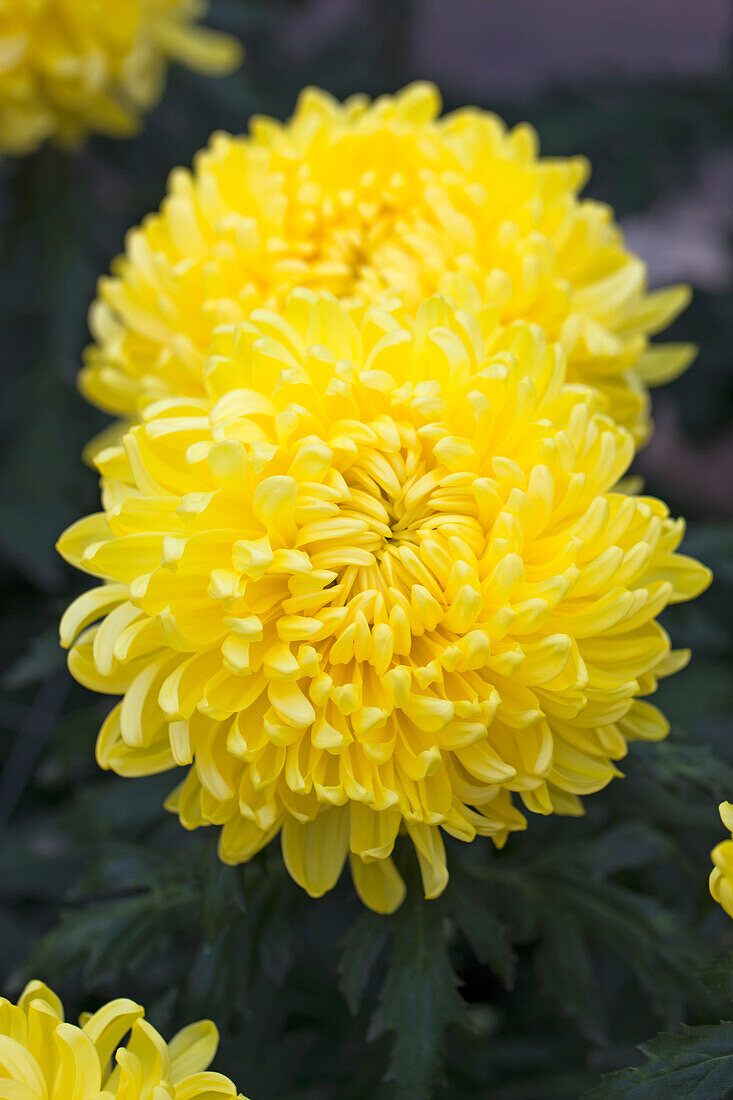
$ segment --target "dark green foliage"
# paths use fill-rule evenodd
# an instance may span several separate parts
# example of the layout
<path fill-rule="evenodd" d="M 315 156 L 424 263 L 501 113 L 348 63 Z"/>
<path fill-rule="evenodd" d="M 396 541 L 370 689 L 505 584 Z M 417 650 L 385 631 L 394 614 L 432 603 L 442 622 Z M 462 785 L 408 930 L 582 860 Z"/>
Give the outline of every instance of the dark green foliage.
<path fill-rule="evenodd" d="M 0 985 L 13 997 L 28 976 L 39 974 L 64 996 L 70 1017 L 112 996 L 133 996 L 165 1032 L 205 1015 L 215 1019 L 223 1037 L 216 1064 L 253 1100 L 365 1100 L 438 1096 L 487 1100 L 576 1100 L 579 1096 L 720 1100 L 733 1089 L 733 1025 L 717 1023 L 732 1013 L 733 965 L 731 923 L 707 895 L 708 852 L 723 836 L 716 802 L 733 796 L 732 706 L 733 541 L 730 498 L 721 493 L 731 436 L 731 307 L 723 287 L 707 285 L 669 336 L 700 341 L 701 354 L 690 372 L 654 398 L 676 424 L 675 445 L 699 464 L 694 493 L 683 488 L 679 458 L 660 465 L 640 456 L 648 490 L 691 518 L 685 548 L 712 566 L 717 583 L 701 600 L 665 613 L 674 643 L 694 649 L 690 668 L 660 686 L 659 703 L 674 723 L 667 742 L 635 745 L 621 765 L 626 777 L 588 800 L 585 819 L 536 819 L 497 853 L 488 841 L 449 845 L 450 885 L 439 901 L 422 901 L 411 850 L 397 851 L 410 890 L 404 907 L 389 919 L 362 911 L 348 879 L 317 903 L 307 898 L 285 874 L 277 843 L 244 868 L 226 868 L 217 861 L 215 829 L 186 833 L 161 808 L 174 776 L 128 781 L 100 774 L 93 760 L 94 736 L 108 704 L 72 684 L 55 640 L 61 609 L 84 584 L 60 562 L 52 546 L 65 524 L 97 507 L 97 480 L 78 455 L 105 420 L 74 392 L 95 281 L 122 246 L 125 230 L 159 204 L 170 168 L 187 163 L 216 127 L 241 132 L 252 112 L 287 114 L 301 85 L 318 82 L 338 95 L 385 92 L 426 73 L 418 64 L 422 0 L 357 0 L 331 5 L 288 0 L 221 0 L 212 4 L 211 23 L 241 35 L 249 56 L 242 73 L 220 81 L 174 69 L 167 96 L 134 143 L 93 139 L 75 156 L 47 148 L 34 157 L 0 162 L 0 323 L 3 335 L 0 532 L 0 645 L 4 653 L 0 708 Z M 492 99 L 457 57 L 444 57 L 443 90 L 448 108 L 470 101 L 537 125 L 548 153 L 586 152 L 595 164 L 590 192 L 627 216 L 675 203 L 731 143 L 730 81 L 721 71 L 678 80 L 590 81 Z M 638 1068 L 637 1043 L 662 1028 L 673 1031 L 642 1047 L 649 1060 Z M 501 44 L 486 42 L 486 74 Z"/>
<path fill-rule="evenodd" d="M 641 1067 L 621 1071 L 606 1077 L 600 1086 L 588 1094 L 588 1100 L 666 1100 L 672 1097 L 683 1097 L 698 1100 L 725 1100 L 733 1090 L 733 1023 L 723 1022 L 716 1025 L 683 1028 L 679 1035 L 661 1035 L 639 1047 L 649 1061 Z"/>
<path fill-rule="evenodd" d="M 527 860 L 510 858 L 467 870 L 483 884 L 482 908 L 502 914 L 507 925 L 523 931 L 523 937 L 537 941 L 535 963 L 543 991 L 556 999 L 560 1011 L 576 1018 L 581 1031 L 593 1038 L 604 1038 L 603 1010 L 592 953 L 600 951 L 612 953 L 656 1003 L 664 1018 L 675 1019 L 684 1001 L 704 1005 L 711 999 L 694 974 L 705 956 L 702 943 L 689 935 L 675 914 L 648 895 L 611 877 L 615 872 L 633 869 L 650 862 L 650 845 L 643 854 L 630 843 L 624 856 L 627 830 L 608 828 L 601 837 L 548 845 L 548 852 Z M 607 869 L 595 854 L 616 839 L 616 857 Z"/>
<path fill-rule="evenodd" d="M 479 962 L 489 967 L 508 990 L 513 988 L 516 963 L 516 956 L 513 950 L 509 928 L 495 914 L 475 886 L 466 876 L 453 883 L 448 899 L 449 911 Z"/>
<path fill-rule="evenodd" d="M 456 989 L 458 982 L 450 961 L 444 935 L 442 905 L 425 905 L 413 867 L 408 898 L 391 921 L 394 925 L 389 963 L 379 997 L 379 1004 L 372 1018 L 368 1038 L 375 1038 L 388 1031 L 395 1034 L 385 1079 L 394 1082 L 399 1100 L 424 1100 L 432 1095 L 432 1087 L 442 1068 L 443 1033 L 448 1025 L 461 1022 L 463 1018 L 463 1003 Z"/>
<path fill-rule="evenodd" d="M 343 941 L 340 967 L 341 973 L 341 989 L 351 1012 L 355 1014 L 359 1011 L 375 967 L 382 954 L 388 941 L 391 929 L 389 923 L 379 915 L 365 910 L 352 924 Z"/>
<path fill-rule="evenodd" d="M 704 969 L 700 976 L 701 980 L 713 991 L 726 1000 L 733 1001 L 733 951 L 729 951 L 725 954 L 720 956 Z"/>

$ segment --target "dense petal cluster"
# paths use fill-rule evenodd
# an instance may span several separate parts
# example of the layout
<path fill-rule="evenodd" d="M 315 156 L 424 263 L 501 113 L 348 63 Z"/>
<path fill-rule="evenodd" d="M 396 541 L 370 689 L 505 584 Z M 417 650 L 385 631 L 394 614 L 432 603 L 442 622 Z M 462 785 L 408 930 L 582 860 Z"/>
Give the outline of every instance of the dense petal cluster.
<path fill-rule="evenodd" d="M 729 916 L 733 919 L 733 837 L 720 843 L 713 849 L 711 856 L 714 866 L 710 874 L 709 885 L 711 895 L 722 907 Z M 722 822 L 728 831 L 733 835 L 733 805 L 729 802 L 722 802 L 719 806 L 719 811 Z"/>
<path fill-rule="evenodd" d="M 101 729 L 97 752 L 101 765 L 131 776 L 191 765 L 170 803 L 186 827 L 221 824 L 220 855 L 227 862 L 245 861 L 281 831 L 284 857 L 292 877 L 315 896 L 335 885 L 348 852 L 357 889 L 368 906 L 387 911 L 399 904 L 404 888 L 390 857 L 397 832 L 406 829 L 418 853 L 427 897 L 439 895 L 448 880 L 440 829 L 465 841 L 486 834 L 498 844 L 526 822 L 511 800 L 515 791 L 532 812 L 582 813 L 578 797 L 600 789 L 614 776 L 629 739 L 664 737 L 668 724 L 642 696 L 654 691 L 657 679 L 686 663 L 654 618 L 666 604 L 695 596 L 709 582 L 707 569 L 674 553 L 684 530 L 659 501 L 612 491 L 634 454 L 631 435 L 598 410 L 600 395 L 589 387 L 566 384 L 563 350 L 523 321 L 502 327 L 495 308 L 481 307 L 466 284 L 459 308 L 435 295 L 413 313 L 397 300 L 384 300 L 355 318 L 331 294 L 296 289 L 280 313 L 256 309 L 248 321 L 219 329 L 205 371 L 206 397 L 160 399 L 117 445 L 98 454 L 106 510 L 70 527 L 58 546 L 67 559 L 105 582 L 76 600 L 61 623 L 73 676 L 94 690 L 124 695 Z"/>
<path fill-rule="evenodd" d="M 200 1021 L 181 1030 L 168 1045 L 144 1018 L 144 1009 L 133 1001 L 122 998 L 109 1002 L 93 1014 L 84 1014 L 78 1027 L 64 1021 L 64 1010 L 58 997 L 40 981 L 29 982 L 16 1005 L 0 997 L 0 1096 L 16 1100 L 162 1100 L 245 1100 L 226 1076 L 206 1071 L 218 1047 L 218 1031 L 211 1021 Z"/>
<path fill-rule="evenodd" d="M 49 137 L 72 143 L 91 130 L 124 137 L 135 131 L 140 113 L 155 105 L 161 93 L 167 64 L 170 58 L 206 72 L 223 72 L 236 67 L 241 52 L 235 40 L 194 25 L 207 6 L 200 0 L 81 0 L 2 0 L 0 7 L 0 151 L 24 154 Z"/>
<path fill-rule="evenodd" d="M 418 84 L 372 103 L 360 95 L 340 104 L 316 89 L 303 92 L 292 119 L 282 125 L 264 117 L 252 120 L 248 137 L 217 136 L 197 157 L 193 171 L 175 170 L 162 208 L 129 234 L 125 254 L 115 261 L 111 277 L 102 279 L 90 319 L 95 342 L 88 350 L 80 384 L 88 399 L 114 414 L 133 415 L 150 401 L 169 394 L 202 395 L 204 365 L 215 326 L 244 320 L 253 307 L 280 308 L 292 287 L 327 289 L 346 302 L 373 301 L 386 290 L 402 293 L 411 308 L 446 285 L 446 275 L 464 272 L 499 309 L 503 323 L 521 319 L 542 325 L 551 341 L 561 340 L 567 355 L 569 381 L 583 381 L 602 389 L 608 413 L 642 441 L 649 430 L 648 387 L 679 374 L 693 358 L 690 345 L 649 346 L 649 336 L 665 327 L 688 300 L 684 286 L 647 294 L 644 262 L 629 252 L 607 206 L 577 198 L 589 171 L 584 159 L 539 158 L 535 132 L 524 124 L 509 132 L 495 116 L 470 107 L 440 118 L 440 95 L 432 85 Z"/>

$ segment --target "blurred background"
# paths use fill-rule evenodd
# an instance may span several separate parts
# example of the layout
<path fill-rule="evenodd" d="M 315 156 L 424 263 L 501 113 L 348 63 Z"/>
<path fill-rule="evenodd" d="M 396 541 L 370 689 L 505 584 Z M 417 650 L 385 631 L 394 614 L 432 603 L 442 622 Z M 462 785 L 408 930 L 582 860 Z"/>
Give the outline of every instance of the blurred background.
<path fill-rule="evenodd" d="M 469 1027 L 449 1029 L 446 1085 L 435 1094 L 517 1100 L 578 1097 L 606 1072 L 640 1059 L 633 1046 L 660 1028 L 724 1015 L 716 998 L 733 992 L 728 970 L 701 984 L 694 973 L 733 944 L 729 924 L 706 897 L 708 851 L 724 835 L 715 808 L 721 797 L 733 798 L 731 620 L 733 577 L 733 204 L 733 41 L 727 0 L 324 0 L 213 0 L 208 24 L 238 35 L 248 55 L 239 74 L 210 80 L 174 68 L 165 97 L 132 143 L 95 138 L 73 155 L 53 148 L 0 163 L 0 312 L 3 388 L 0 410 L 0 539 L 2 686 L 0 729 L 0 984 L 14 996 L 30 967 L 64 992 L 73 1011 L 118 994 L 144 998 L 160 1027 L 212 1013 L 225 1034 L 220 1063 L 252 1097 L 373 1097 L 391 1054 L 389 1034 L 366 1045 L 380 980 L 369 972 L 384 945 L 345 891 L 311 907 L 280 874 L 276 851 L 245 875 L 218 867 L 209 838 L 161 821 L 160 803 L 171 777 L 132 782 L 100 775 L 91 752 L 103 704 L 70 681 L 57 641 L 57 620 L 69 598 L 83 587 L 54 553 L 54 542 L 67 523 L 98 507 L 96 478 L 78 456 L 105 419 L 81 401 L 74 388 L 96 281 L 122 247 L 125 230 L 159 205 L 171 167 L 187 163 L 215 128 L 241 132 L 253 112 L 286 117 L 302 85 L 317 84 L 337 95 L 391 92 L 417 77 L 439 82 L 447 110 L 469 102 L 538 128 L 544 154 L 587 154 L 594 167 L 587 194 L 613 204 L 631 247 L 647 261 L 651 286 L 689 281 L 694 301 L 664 337 L 698 342 L 700 356 L 683 378 L 654 394 L 655 436 L 635 464 L 648 489 L 690 520 L 686 548 L 715 569 L 716 583 L 703 599 L 666 619 L 674 639 L 693 648 L 694 663 L 660 693 L 675 726 L 669 742 L 631 755 L 624 780 L 597 797 L 584 821 L 543 822 L 511 840 L 503 873 L 535 878 L 536 918 L 499 888 L 482 925 L 444 913 L 449 957 L 470 1007 Z M 570 886 L 596 878 L 599 892 L 590 906 Z M 503 921 L 518 944 L 518 962 L 502 952 Z M 563 844 L 560 871 L 541 859 Z M 563 926 L 550 920 L 553 905 L 567 917 Z"/>

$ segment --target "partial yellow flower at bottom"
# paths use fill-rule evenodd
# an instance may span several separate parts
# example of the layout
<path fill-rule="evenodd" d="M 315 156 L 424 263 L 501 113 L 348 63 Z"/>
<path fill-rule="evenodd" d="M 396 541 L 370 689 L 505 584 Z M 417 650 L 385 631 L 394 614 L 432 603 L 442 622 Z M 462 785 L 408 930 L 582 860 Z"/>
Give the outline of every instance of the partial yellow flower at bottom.
<path fill-rule="evenodd" d="M 709 883 L 710 892 L 714 900 L 718 902 L 729 916 L 733 919 L 733 836 L 732 838 L 721 842 L 711 851 L 711 856 L 714 866 L 710 874 Z M 722 822 L 728 830 L 733 834 L 733 804 L 725 801 L 719 804 L 719 811 Z"/>
<path fill-rule="evenodd" d="M 16 1005 L 0 997 L 0 1095 L 7 1100 L 199 1100 L 245 1100 L 226 1076 L 206 1071 L 218 1048 L 218 1031 L 211 1021 L 201 1021 L 184 1028 L 167 1045 L 158 1032 L 144 1019 L 144 1009 L 129 999 L 112 1000 L 93 1014 L 83 1014 L 78 1026 L 65 1022 L 62 1004 L 56 994 L 38 980 L 28 983 Z"/>
<path fill-rule="evenodd" d="M 148 407 L 143 421 L 96 458 L 104 480 L 104 511 L 74 524 L 58 543 L 65 559 L 105 581 L 72 603 L 60 626 L 72 674 L 90 689 L 125 696 L 103 725 L 96 750 L 100 764 L 129 777 L 188 766 L 187 776 L 169 803 L 186 827 L 221 825 L 220 856 L 229 863 L 246 861 L 278 834 L 290 875 L 315 897 L 334 887 L 349 854 L 352 878 L 365 904 L 384 912 L 399 906 L 405 887 L 390 856 L 399 830 L 407 831 L 418 853 L 426 897 L 440 895 L 448 876 L 441 830 L 466 842 L 481 834 L 500 844 L 526 821 L 511 800 L 516 792 L 532 813 L 582 813 L 579 798 L 608 784 L 630 740 L 664 738 L 668 723 L 642 696 L 686 662 L 654 619 L 668 603 L 692 598 L 709 583 L 709 570 L 675 552 L 685 529 L 658 500 L 614 492 L 635 451 L 631 435 L 599 411 L 601 396 L 589 387 L 565 384 L 565 355 L 536 327 L 520 321 L 504 329 L 494 308 L 481 308 L 465 285 L 465 310 L 438 295 L 411 312 L 393 297 L 368 308 L 357 322 L 332 295 L 296 289 L 280 314 L 257 309 L 247 322 L 218 330 L 205 372 L 206 397 L 165 399 Z"/>
<path fill-rule="evenodd" d="M 3 0 L 0 4 L 0 152 L 26 153 L 51 136 L 63 142 L 75 142 L 91 130 L 118 136 L 128 136 L 136 131 L 140 113 L 153 107 L 161 96 L 168 60 L 175 60 L 206 73 L 224 73 L 237 67 L 242 53 L 236 39 L 195 25 L 208 6 L 204 0 Z"/>

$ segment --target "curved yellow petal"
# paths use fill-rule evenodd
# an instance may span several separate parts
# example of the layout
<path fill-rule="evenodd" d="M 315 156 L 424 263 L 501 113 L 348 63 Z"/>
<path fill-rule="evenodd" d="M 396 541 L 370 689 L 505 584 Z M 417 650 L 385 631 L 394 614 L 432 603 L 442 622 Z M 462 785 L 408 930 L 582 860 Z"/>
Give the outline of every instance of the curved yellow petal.
<path fill-rule="evenodd" d="M 448 875 L 444 845 L 438 828 L 414 822 L 408 821 L 406 825 L 408 833 L 413 842 L 418 859 L 425 894 L 425 898 L 436 898 L 444 891 L 448 881 Z"/>
<path fill-rule="evenodd" d="M 282 828 L 282 848 L 284 861 L 291 877 L 313 897 L 320 897 L 335 885 L 340 876 L 348 850 L 349 820 L 348 813 L 342 807 L 320 812 L 313 821 L 301 824 L 291 818 L 287 818 Z"/>
<path fill-rule="evenodd" d="M 365 862 L 353 853 L 350 857 L 350 867 L 353 882 L 361 900 L 367 907 L 380 914 L 392 914 L 402 903 L 406 893 L 404 882 L 391 859 L 385 858 Z"/>
<path fill-rule="evenodd" d="M 204 1020 L 187 1026 L 176 1034 L 169 1044 L 170 1064 L 169 1080 L 174 1084 L 191 1075 L 208 1069 L 218 1049 L 219 1039 L 218 1030 L 212 1021 Z"/>

